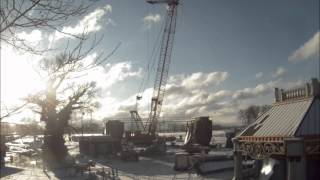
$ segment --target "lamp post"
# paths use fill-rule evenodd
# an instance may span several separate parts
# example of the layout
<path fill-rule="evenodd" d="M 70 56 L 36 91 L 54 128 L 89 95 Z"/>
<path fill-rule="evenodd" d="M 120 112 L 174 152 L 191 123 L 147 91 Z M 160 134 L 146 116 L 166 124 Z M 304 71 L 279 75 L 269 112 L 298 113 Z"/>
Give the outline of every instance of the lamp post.
<path fill-rule="evenodd" d="M 81 125 L 82 137 L 83 137 L 84 130 L 83 127 L 83 117 L 85 113 L 83 112 L 82 111 L 81 121 Z"/>

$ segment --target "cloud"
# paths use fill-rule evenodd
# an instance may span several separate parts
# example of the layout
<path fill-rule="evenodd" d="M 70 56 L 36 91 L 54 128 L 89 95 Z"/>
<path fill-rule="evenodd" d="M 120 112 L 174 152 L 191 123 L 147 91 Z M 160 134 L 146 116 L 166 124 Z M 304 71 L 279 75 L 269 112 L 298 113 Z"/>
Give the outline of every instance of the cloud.
<path fill-rule="evenodd" d="M 111 64 L 107 64 L 105 68 L 105 78 L 106 76 L 105 83 L 109 85 L 106 85 L 109 87 L 117 82 L 119 82 L 123 81 L 128 78 L 133 77 L 137 77 L 141 76 L 142 71 L 141 67 L 139 70 L 135 71 L 134 71 L 131 63 L 129 62 L 119 62 L 121 63 Z"/>
<path fill-rule="evenodd" d="M 217 85 L 226 80 L 229 75 L 227 72 L 214 72 L 206 74 L 201 72 L 197 72 L 199 73 L 194 73 L 190 76 L 186 78 L 183 80 L 181 85 L 191 89 L 194 88 L 205 87 Z"/>
<path fill-rule="evenodd" d="M 258 79 L 263 77 L 263 72 L 260 72 L 256 74 L 255 77 Z"/>
<path fill-rule="evenodd" d="M 84 33 L 96 32 L 97 31 L 101 30 L 102 28 L 101 24 L 99 24 L 99 22 L 104 15 L 112 12 L 112 6 L 110 5 L 106 5 L 106 6 L 102 8 L 98 8 L 94 11 L 84 17 L 74 26 L 67 26 L 63 27 L 61 31 L 65 32 L 63 33 L 56 31 L 48 37 L 50 42 L 59 40 L 60 39 L 68 37 L 72 38 L 72 36 L 68 35 L 66 35 L 69 34 L 76 35 L 80 35 Z M 114 25 L 115 23 L 112 19 L 108 18 L 105 23 L 109 24 Z M 66 34 L 65 35 L 64 33 L 68 33 Z"/>
<path fill-rule="evenodd" d="M 161 17 L 160 14 L 150 14 L 146 16 L 143 18 L 144 25 L 145 23 L 146 28 L 151 28 L 152 24 L 155 24 L 161 21 Z"/>
<path fill-rule="evenodd" d="M 276 78 L 280 77 L 287 73 L 287 70 L 286 69 L 282 67 L 278 67 L 275 72 L 272 73 L 272 76 Z"/>
<path fill-rule="evenodd" d="M 82 78 L 73 79 L 75 83 L 79 83 L 79 84 L 87 82 L 92 82 L 92 81 L 96 82 L 97 88 L 102 90 L 99 99 L 97 99 L 101 105 L 101 108 L 94 113 L 94 118 L 101 119 L 107 116 L 109 117 L 115 115 L 119 116 L 128 115 L 129 113 L 128 109 L 132 110 L 131 105 L 134 105 L 135 101 L 135 97 L 131 97 L 123 101 L 116 98 L 111 94 L 113 88 L 112 86 L 130 79 L 131 78 L 137 78 L 141 76 L 142 72 L 142 68 L 134 68 L 131 62 L 125 61 L 124 62 L 112 63 L 107 64 L 104 66 L 98 66 L 85 72 L 81 72 L 81 75 L 74 75 Z M 86 59 L 84 59 L 85 64 L 91 64 L 97 55 L 98 54 L 94 53 L 89 55 Z"/>
<path fill-rule="evenodd" d="M 15 42 L 15 47 L 25 47 L 25 49 L 31 48 L 37 50 L 42 51 L 40 50 L 45 50 L 47 46 L 44 41 L 46 38 L 45 34 L 44 32 L 39 30 L 40 29 L 35 29 L 31 31 L 22 31 L 17 33 L 16 36 L 17 37 L 11 37 L 11 41 Z M 19 39 L 17 40 L 13 39 L 15 38 Z M 19 48 L 16 49 L 19 50 Z M 25 53 L 27 53 L 26 51 Z"/>
<path fill-rule="evenodd" d="M 267 83 L 263 84 L 264 83 L 259 84 L 255 87 L 251 88 L 246 88 L 239 90 L 235 91 L 232 97 L 235 100 L 242 100 L 247 99 L 254 98 L 271 93 L 279 82 L 279 80 L 277 81 L 271 81 Z"/>
<path fill-rule="evenodd" d="M 39 43 L 43 38 L 42 32 L 40 30 L 36 29 L 34 30 L 33 30 L 29 33 L 28 33 L 24 31 L 17 34 L 17 37 L 21 39 L 28 41 L 26 42 L 33 44 L 31 45 L 35 45 Z"/>
<path fill-rule="evenodd" d="M 218 85 L 227 79 L 229 73 L 225 72 L 215 72 L 207 73 L 200 72 L 187 75 L 175 75 L 170 77 L 167 85 L 164 102 L 162 109 L 162 116 L 187 116 L 198 115 L 202 113 L 211 113 L 215 110 L 222 109 L 225 105 L 220 103 L 226 98 L 232 95 L 230 91 L 225 90 L 221 90 L 214 92 L 209 92 L 207 89 Z M 139 102 L 139 111 L 142 116 L 147 116 L 149 112 L 150 108 L 150 101 L 152 96 L 153 88 L 147 88 L 143 93 L 143 98 Z M 136 99 L 136 95 L 133 95 L 121 102 L 118 110 L 115 114 L 118 116 L 123 115 L 128 115 L 128 111 L 133 109 L 135 107 Z"/>
<path fill-rule="evenodd" d="M 253 100 L 260 97 L 269 95 L 271 99 L 275 87 L 287 88 L 301 85 L 303 81 L 289 82 L 284 82 L 280 79 L 258 84 L 256 86 L 233 90 L 223 89 L 218 89 L 221 83 L 227 80 L 228 74 L 227 72 L 212 72 L 208 73 L 198 72 L 187 75 L 181 74 L 170 76 L 166 89 L 165 97 L 162 109 L 162 117 L 183 117 L 190 118 L 196 116 L 210 116 L 216 123 L 227 124 L 237 123 L 237 114 L 240 109 L 246 106 Z M 117 117 L 125 118 L 129 118 L 129 111 L 135 109 L 137 93 L 121 101 L 114 101 L 110 104 L 108 103 L 109 108 L 114 111 L 107 116 L 114 118 Z M 139 113 L 141 117 L 148 117 L 150 110 L 150 104 L 153 90 L 152 86 L 143 92 L 143 98 L 139 102 Z"/>
<path fill-rule="evenodd" d="M 227 72 L 198 73 L 200 72 L 187 75 L 182 74 L 171 76 L 168 83 L 163 106 L 162 107 L 162 116 L 167 117 L 184 117 L 205 116 L 209 116 L 213 118 L 215 122 L 223 124 L 236 122 L 238 111 L 247 103 L 246 100 L 253 99 L 262 96 L 271 95 L 275 87 L 281 84 L 284 87 L 296 85 L 298 83 L 284 83 L 280 80 L 272 81 L 259 84 L 253 87 L 249 87 L 232 91 L 225 89 L 211 91 L 212 87 L 218 88 L 218 85 L 226 80 L 228 76 Z M 133 95 L 118 104 L 113 116 L 129 117 L 129 110 L 135 109 L 136 95 Z M 139 112 L 142 117 L 147 117 L 150 110 L 150 102 L 152 95 L 153 88 L 147 88 L 143 94 L 143 99 L 139 103 Z"/>
<path fill-rule="evenodd" d="M 309 60 L 314 58 L 318 58 L 319 56 L 319 50 L 320 52 L 319 45 L 320 37 L 320 33 L 319 31 L 315 33 L 315 35 L 299 48 L 292 53 L 289 57 L 288 60 L 291 62 L 300 62 Z"/>
<path fill-rule="evenodd" d="M 91 81 L 95 81 L 96 82 L 98 87 L 105 89 L 109 88 L 113 85 L 117 83 L 122 82 L 130 78 L 136 77 L 140 77 L 142 73 L 142 69 L 141 68 L 137 69 L 133 68 L 132 63 L 127 61 L 123 62 L 114 63 L 114 64 L 109 63 L 104 66 L 98 66 L 93 69 L 89 69 L 85 74 L 85 75 L 78 79 L 81 81 L 80 83 L 83 83 L 83 81 L 89 82 Z M 97 55 L 98 54 L 94 53 L 87 56 L 84 60 L 84 66 L 91 64 L 92 64 Z"/>
<path fill-rule="evenodd" d="M 161 18 L 160 14 L 150 14 L 146 16 L 143 18 L 143 21 L 146 23 L 156 23 L 160 21 L 161 19 Z"/>

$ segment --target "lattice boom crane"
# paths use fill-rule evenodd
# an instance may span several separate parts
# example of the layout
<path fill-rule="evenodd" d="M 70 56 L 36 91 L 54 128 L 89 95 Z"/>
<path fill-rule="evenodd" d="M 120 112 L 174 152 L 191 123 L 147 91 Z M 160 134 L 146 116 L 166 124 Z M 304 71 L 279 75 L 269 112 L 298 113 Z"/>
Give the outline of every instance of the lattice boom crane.
<path fill-rule="evenodd" d="M 152 99 L 151 102 L 151 110 L 149 115 L 148 124 L 148 133 L 154 136 L 157 128 L 158 119 L 160 115 L 164 97 L 168 76 L 169 68 L 171 59 L 172 47 L 173 49 L 174 36 L 176 27 L 177 11 L 177 7 L 179 3 L 179 0 L 147 0 L 146 2 L 153 4 L 167 4 L 168 6 L 165 22 L 164 31 L 162 37 L 159 61 L 158 62 L 157 70 Z"/>

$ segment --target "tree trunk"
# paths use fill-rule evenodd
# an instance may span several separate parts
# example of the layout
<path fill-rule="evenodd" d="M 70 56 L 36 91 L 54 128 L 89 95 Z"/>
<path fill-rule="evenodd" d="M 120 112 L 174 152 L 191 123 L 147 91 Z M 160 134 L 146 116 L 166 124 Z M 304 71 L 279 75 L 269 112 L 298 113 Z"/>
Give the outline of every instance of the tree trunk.
<path fill-rule="evenodd" d="M 51 123 L 47 123 L 45 134 L 43 147 L 43 151 L 45 156 L 45 160 L 49 161 L 49 162 L 53 161 L 60 162 L 63 160 L 64 160 L 68 153 L 67 147 L 65 145 L 65 141 L 63 136 L 64 132 L 63 129 L 57 120 L 55 122 Z"/>
<path fill-rule="evenodd" d="M 56 104 L 57 102 L 56 97 L 56 93 L 55 89 L 51 88 L 50 87 L 47 95 L 46 102 L 45 111 L 46 113 L 42 114 L 42 119 L 46 122 L 44 142 L 42 149 L 43 149 L 44 158 L 45 161 L 52 162 L 60 162 L 65 159 L 68 153 L 67 147 L 65 145 L 65 141 L 63 136 L 64 134 L 64 124 L 60 121 L 59 121 L 56 109 Z"/>

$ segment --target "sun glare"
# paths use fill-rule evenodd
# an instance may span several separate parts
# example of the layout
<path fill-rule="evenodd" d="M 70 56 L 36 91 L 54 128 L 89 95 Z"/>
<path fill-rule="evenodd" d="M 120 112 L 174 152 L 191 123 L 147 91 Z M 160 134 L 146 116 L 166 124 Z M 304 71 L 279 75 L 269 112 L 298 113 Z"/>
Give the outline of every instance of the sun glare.
<path fill-rule="evenodd" d="M 24 54 L 17 52 L 9 47 L 3 46 L 1 52 L 2 50 L 1 57 L 1 102 L 8 106 L 20 105 L 18 104 L 21 100 L 21 98 L 25 97 L 29 94 L 34 93 L 44 88 L 44 82 L 42 81 L 32 65 L 36 63 L 40 58 L 37 56 L 24 53 Z"/>

